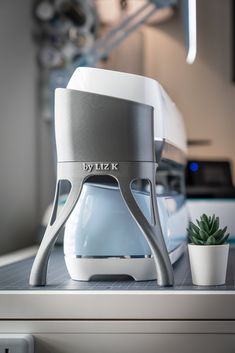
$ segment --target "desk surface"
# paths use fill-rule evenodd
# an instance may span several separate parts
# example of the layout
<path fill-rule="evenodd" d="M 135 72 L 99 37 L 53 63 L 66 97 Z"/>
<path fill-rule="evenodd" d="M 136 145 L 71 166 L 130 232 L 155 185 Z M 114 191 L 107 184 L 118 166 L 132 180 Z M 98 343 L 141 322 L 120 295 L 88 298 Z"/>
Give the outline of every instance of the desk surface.
<path fill-rule="evenodd" d="M 137 282 L 121 277 L 104 281 L 78 282 L 70 279 L 66 269 L 61 248 L 56 248 L 51 257 L 48 276 L 48 285 L 44 287 L 29 287 L 28 282 L 33 257 L 0 268 L 0 318 L 9 319 L 84 319 L 174 319 L 198 319 L 202 320 L 221 319 L 235 319 L 235 247 L 230 247 L 226 286 L 200 287 L 192 285 L 187 253 L 174 265 L 175 286 L 171 288 L 162 288 L 158 286 L 156 281 L 149 281 Z"/>
<path fill-rule="evenodd" d="M 189 261 L 187 252 L 180 258 L 174 266 L 175 286 L 167 288 L 162 288 L 157 285 L 157 281 L 145 281 L 137 282 L 124 276 L 111 277 L 104 280 L 96 280 L 88 282 L 83 282 L 71 280 L 67 271 L 64 260 L 62 248 L 60 247 L 56 247 L 51 256 L 48 274 L 48 285 L 44 287 L 30 287 L 28 284 L 29 276 L 33 261 L 33 257 L 11 264 L 1 267 L 0 268 L 0 291 L 9 290 L 45 291 L 58 290 L 101 290 L 107 290 L 112 291 L 119 290 L 158 291 L 166 290 L 171 291 L 186 291 L 190 290 L 195 291 L 201 290 L 206 291 L 211 290 L 228 291 L 235 290 L 235 248 L 233 245 L 230 249 L 226 284 L 222 286 L 196 286 L 192 285 L 191 275 L 189 267 Z"/>

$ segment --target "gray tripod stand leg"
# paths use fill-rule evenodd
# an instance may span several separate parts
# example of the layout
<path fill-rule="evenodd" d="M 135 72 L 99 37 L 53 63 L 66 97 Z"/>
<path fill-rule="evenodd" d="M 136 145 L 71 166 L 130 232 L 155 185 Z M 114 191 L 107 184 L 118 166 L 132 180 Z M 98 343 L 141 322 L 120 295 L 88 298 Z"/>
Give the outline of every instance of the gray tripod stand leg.
<path fill-rule="evenodd" d="M 50 222 L 48 225 L 39 249 L 33 264 L 32 270 L 31 271 L 29 283 L 33 286 L 45 286 L 46 284 L 47 270 L 49 258 L 54 245 L 58 237 L 59 232 L 73 210 L 76 204 L 81 192 L 84 179 L 77 179 L 71 183 L 72 186 L 66 202 L 64 206 L 61 211 L 60 216 L 56 218 L 53 224 L 51 224 L 51 220 L 53 219 L 53 215 L 55 211 L 55 207 L 57 207 L 57 203 L 55 198 L 54 207 Z M 56 194 L 56 199 L 58 196 L 58 190 Z"/>
<path fill-rule="evenodd" d="M 147 220 L 139 208 L 132 193 L 130 188 L 130 184 L 131 180 L 118 179 L 119 183 L 120 190 L 123 198 L 127 206 L 135 221 L 139 227 L 145 237 L 152 252 L 154 259 L 156 268 L 158 285 L 163 286 L 172 286 L 174 283 L 174 278 L 172 266 L 169 257 L 164 240 L 160 224 L 156 201 L 155 191 L 151 184 L 151 200 L 153 207 L 154 225 L 152 226 Z"/>

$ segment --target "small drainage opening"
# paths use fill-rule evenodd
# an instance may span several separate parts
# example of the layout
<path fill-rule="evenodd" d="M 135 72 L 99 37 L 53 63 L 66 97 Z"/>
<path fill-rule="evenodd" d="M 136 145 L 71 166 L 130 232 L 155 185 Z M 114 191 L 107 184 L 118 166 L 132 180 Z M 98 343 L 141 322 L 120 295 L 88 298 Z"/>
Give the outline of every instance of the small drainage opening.
<path fill-rule="evenodd" d="M 126 282 L 135 280 L 131 277 L 131 276 L 123 274 L 116 274 L 112 275 L 109 274 L 105 275 L 93 275 L 90 279 L 90 281 L 102 281 L 111 282 L 124 281 Z"/>

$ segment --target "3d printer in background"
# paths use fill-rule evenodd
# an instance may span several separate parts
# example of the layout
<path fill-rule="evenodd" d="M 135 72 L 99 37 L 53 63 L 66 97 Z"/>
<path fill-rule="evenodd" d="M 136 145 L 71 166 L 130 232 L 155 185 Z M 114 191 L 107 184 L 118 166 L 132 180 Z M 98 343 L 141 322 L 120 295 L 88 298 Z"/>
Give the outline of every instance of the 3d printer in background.
<path fill-rule="evenodd" d="M 223 227 L 227 226 L 231 235 L 230 238 L 230 242 L 235 242 L 235 224 L 234 220 L 235 210 L 235 188 L 232 181 L 231 162 L 224 160 L 196 160 L 189 160 L 187 165 L 186 174 L 186 190 L 188 207 L 192 221 L 194 221 L 199 218 L 201 214 L 205 213 L 209 215 L 215 214 L 220 217 L 221 226 Z"/>

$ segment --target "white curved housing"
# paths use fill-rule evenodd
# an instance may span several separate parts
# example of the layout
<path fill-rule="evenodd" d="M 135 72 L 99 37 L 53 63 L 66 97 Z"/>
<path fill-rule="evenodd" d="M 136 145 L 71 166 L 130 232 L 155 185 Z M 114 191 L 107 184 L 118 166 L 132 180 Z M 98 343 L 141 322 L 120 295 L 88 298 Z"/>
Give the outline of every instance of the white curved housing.
<path fill-rule="evenodd" d="M 122 217 L 124 229 L 121 228 L 117 215 L 122 216 L 121 206 L 125 215 L 126 209 L 118 192 L 116 197 L 120 197 L 116 207 L 114 193 L 107 187 L 103 189 L 93 187 L 89 196 L 89 209 L 78 204 L 77 211 L 74 210 L 66 224 L 64 240 L 65 260 L 68 270 L 72 279 L 86 281 L 91 279 L 93 275 L 101 275 L 126 274 L 131 276 L 136 280 L 152 280 L 156 278 L 156 272 L 153 258 L 150 258 L 150 249 L 139 249 L 136 235 L 138 230 L 132 228 L 129 232 L 130 221 Z M 154 107 L 154 140 L 165 140 L 179 149 L 186 154 L 186 135 L 182 117 L 175 105 L 158 82 L 146 77 L 125 73 L 94 68 L 82 67 L 76 69 L 67 86 L 68 89 L 93 93 L 128 100 L 148 105 Z M 159 214 L 167 247 L 172 264 L 181 256 L 184 246 L 184 239 L 177 238 L 177 234 L 185 233 L 181 228 L 186 229 L 187 225 L 187 212 L 185 204 L 177 211 L 177 204 L 172 196 L 159 198 L 158 203 Z M 95 193 L 102 192 L 108 193 L 101 201 Z M 96 199 L 99 209 L 93 210 L 95 202 L 91 203 L 92 198 Z M 88 212 L 96 215 L 96 219 L 88 217 Z M 75 243 L 76 234 L 80 234 L 79 242 Z M 86 212 L 86 217 L 82 216 L 79 212 Z M 169 210 L 169 206 L 175 206 L 174 210 Z M 128 246 L 123 250 L 120 244 Z M 105 200 L 109 201 L 105 210 Z M 83 194 L 88 187 L 83 187 Z M 132 239 L 136 239 L 133 246 Z M 142 254 L 146 257 L 137 257 Z M 124 243 L 129 236 L 128 242 Z M 82 202 L 86 199 L 84 195 Z M 106 228 L 102 227 L 104 223 Z"/>
<path fill-rule="evenodd" d="M 182 117 L 176 106 L 159 83 L 152 79 L 142 76 L 127 73 L 88 67 L 79 67 L 74 72 L 67 86 L 68 89 L 78 90 L 125 99 L 149 105 L 154 107 L 154 136 L 155 140 L 160 140 L 165 139 L 170 143 L 176 146 L 186 154 L 187 149 L 186 144 L 186 134 Z"/>

